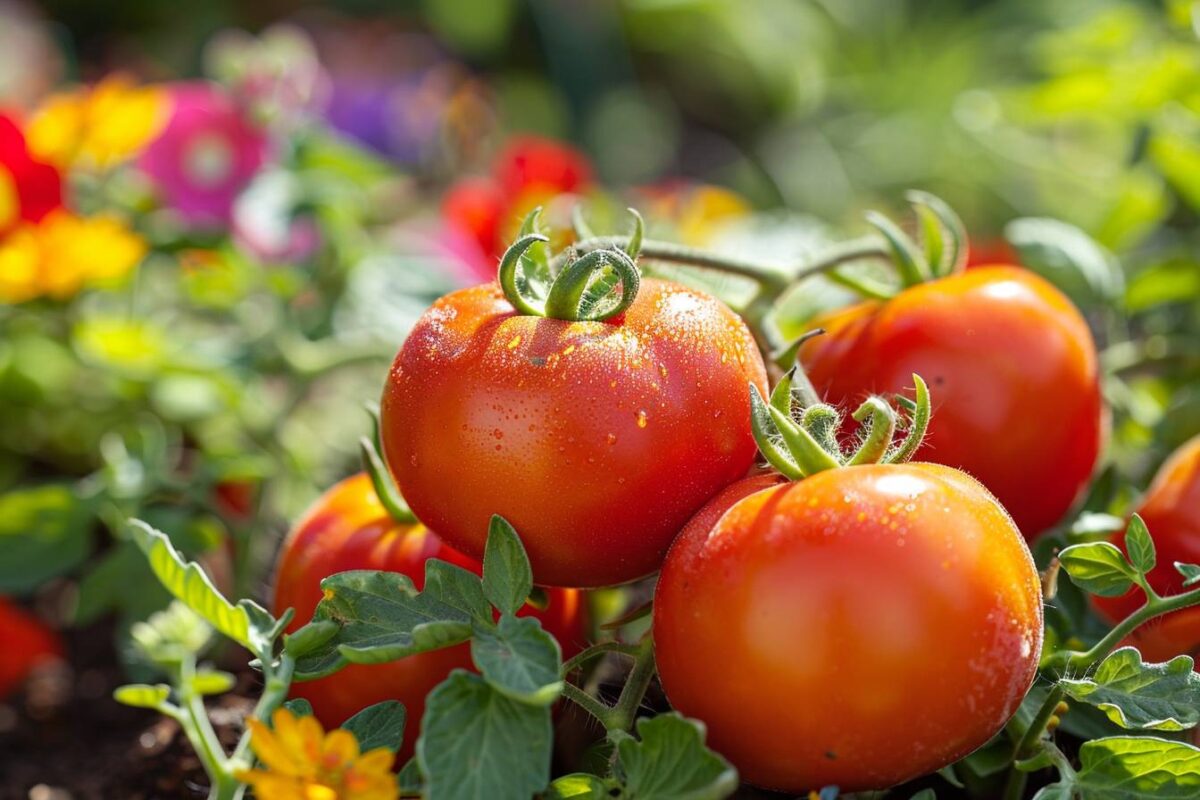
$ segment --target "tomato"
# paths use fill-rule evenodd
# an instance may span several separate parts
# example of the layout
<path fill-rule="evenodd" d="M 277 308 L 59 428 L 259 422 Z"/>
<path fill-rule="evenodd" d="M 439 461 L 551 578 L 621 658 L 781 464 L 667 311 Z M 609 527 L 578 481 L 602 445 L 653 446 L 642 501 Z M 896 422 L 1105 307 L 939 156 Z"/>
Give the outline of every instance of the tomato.
<path fill-rule="evenodd" d="M 276 615 L 291 607 L 297 611 L 288 631 L 298 629 L 310 619 L 322 595 L 319 582 L 329 575 L 348 570 L 367 569 L 401 572 L 411 578 L 418 589 L 423 586 L 425 561 L 435 557 L 480 574 L 481 565 L 450 548 L 423 525 L 403 525 L 392 520 L 377 497 L 368 475 L 361 473 L 340 482 L 318 499 L 294 528 L 285 543 L 276 573 L 273 606 Z M 351 665 L 328 677 L 292 684 L 292 696 L 308 699 L 317 717 L 327 727 L 337 726 L 366 706 L 389 699 L 398 699 L 406 706 L 407 718 L 401 758 L 411 756 L 424 706 L 424 697 L 455 668 L 473 669 L 468 645 L 464 644 L 379 665 Z M 566 658 L 572 656 L 585 645 L 585 628 L 581 594 L 575 590 L 555 590 L 546 610 L 524 609 L 522 613 L 536 616 L 561 645 Z"/>
<path fill-rule="evenodd" d="M 834 405 L 856 402 L 869 393 L 900 392 L 917 372 L 928 381 L 935 400 L 927 440 L 915 457 L 960 468 L 981 481 L 1001 501 L 1029 540 L 1061 519 L 1091 477 L 1104 437 L 1106 424 L 1098 380 L 1097 353 L 1085 320 L 1064 295 L 1038 276 L 1016 267 L 985 267 L 908 288 L 889 301 L 864 303 L 814 320 L 811 326 L 827 332 L 808 341 L 800 351 L 801 361 L 817 390 Z"/>
<path fill-rule="evenodd" d="M 1183 577 L 1174 567 L 1174 563 L 1200 564 L 1200 435 L 1183 445 L 1163 464 L 1137 509 L 1153 538 L 1157 555 L 1156 566 L 1148 575 L 1149 584 L 1162 595 L 1184 592 Z M 1126 643 L 1136 645 L 1147 660 L 1164 661 L 1183 653 L 1193 653 L 1200 649 L 1200 608 L 1188 608 L 1163 616 L 1138 629 Z M 1143 592 L 1135 588 L 1118 597 L 1094 597 L 1094 603 L 1101 615 L 1114 625 L 1144 604 Z M 1114 537 L 1114 544 L 1124 549 L 1124 531 Z"/>
<path fill-rule="evenodd" d="M 20 688 L 33 670 L 41 664 L 63 658 L 64 647 L 57 634 L 37 619 L 14 604 L 5 597 L 0 596 L 0 642 L 4 642 L 4 649 L 0 659 L 0 701 Z"/>
<path fill-rule="evenodd" d="M 793 794 L 836 783 L 844 792 L 883 788 L 933 771 L 969 753 L 993 736 L 1016 710 L 1034 678 L 1042 639 L 1040 579 L 1025 543 L 1007 514 L 981 484 L 958 470 L 935 464 L 848 466 L 782 485 L 765 475 L 730 486 L 686 526 L 667 555 L 656 590 L 653 626 L 660 680 L 673 707 L 707 724 L 709 744 L 735 764 L 746 781 Z"/>
<path fill-rule="evenodd" d="M 765 389 L 765 369 L 748 329 L 732 311 L 709 295 L 668 282 L 646 279 L 626 313 L 605 321 L 569 321 L 518 314 L 495 283 L 459 291 L 441 298 L 418 322 L 393 363 L 382 398 L 382 435 L 386 460 L 412 510 L 456 548 L 478 559 L 482 554 L 491 515 L 500 514 L 516 527 L 528 552 L 537 584 L 553 586 L 599 586 L 623 583 L 656 571 L 678 529 L 714 494 L 746 473 L 757 452 L 750 428 L 749 382 Z"/>

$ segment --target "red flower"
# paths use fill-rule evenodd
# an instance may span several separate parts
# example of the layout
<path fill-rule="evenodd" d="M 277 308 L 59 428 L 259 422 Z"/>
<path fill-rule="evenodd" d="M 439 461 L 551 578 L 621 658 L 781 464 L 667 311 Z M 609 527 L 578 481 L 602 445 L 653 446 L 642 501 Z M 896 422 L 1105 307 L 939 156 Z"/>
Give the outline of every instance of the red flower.
<path fill-rule="evenodd" d="M 51 165 L 34 160 L 26 145 L 25 137 L 13 118 L 0 113 L 0 236 L 4 236 L 22 222 L 38 222 L 52 211 L 62 206 L 62 179 L 58 170 Z"/>
<path fill-rule="evenodd" d="M 493 163 L 490 176 L 465 178 L 451 187 L 443 199 L 442 216 L 449 226 L 478 244 L 481 262 L 491 262 L 502 254 L 525 214 L 558 194 L 582 193 L 591 187 L 593 179 L 592 167 L 584 155 L 568 145 L 554 140 L 533 136 L 520 136 L 509 141 Z M 495 269 L 492 263 L 485 271 Z"/>

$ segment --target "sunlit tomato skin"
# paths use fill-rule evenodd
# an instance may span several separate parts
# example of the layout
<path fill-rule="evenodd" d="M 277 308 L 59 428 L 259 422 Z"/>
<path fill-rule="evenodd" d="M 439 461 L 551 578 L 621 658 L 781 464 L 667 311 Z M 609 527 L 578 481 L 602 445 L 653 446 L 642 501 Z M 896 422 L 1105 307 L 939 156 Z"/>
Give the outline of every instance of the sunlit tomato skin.
<path fill-rule="evenodd" d="M 794 794 L 836 783 L 844 792 L 883 788 L 940 768 L 983 744 L 1010 719 L 1033 680 L 1043 634 L 1039 578 L 1026 544 L 1005 511 L 979 483 L 962 472 L 937 464 L 857 466 L 820 473 L 802 481 L 774 486 L 763 476 L 730 487 L 688 524 L 670 550 L 657 583 L 653 626 L 660 680 L 673 707 L 707 724 L 709 744 L 736 764 L 745 781 Z"/>
<path fill-rule="evenodd" d="M 37 666 L 63 657 L 64 649 L 59 636 L 37 619 L 0 595 L 0 640 L 3 644 L 3 651 L 0 655 L 0 701 L 18 690 Z"/>
<path fill-rule="evenodd" d="M 1146 524 L 1156 546 L 1156 567 L 1148 573 L 1148 582 L 1160 595 L 1176 594 L 1185 590 L 1183 576 L 1173 567 L 1176 562 L 1200 565 L 1200 435 L 1183 445 L 1163 464 L 1136 510 Z M 1159 618 L 1138 629 L 1126 643 L 1137 646 L 1145 658 L 1154 661 L 1165 661 L 1176 655 L 1200 651 L 1200 609 L 1190 607 Z M 1101 615 L 1114 625 L 1144 604 L 1144 597 L 1140 590 L 1132 589 L 1119 597 L 1095 597 L 1094 602 Z M 1125 535 L 1123 531 L 1114 537 L 1113 543 L 1125 550 Z"/>
<path fill-rule="evenodd" d="M 368 476 L 362 472 L 335 485 L 309 509 L 290 534 L 284 546 L 276 573 L 273 606 L 276 615 L 291 607 L 297 611 L 289 632 L 308 622 L 321 597 L 320 580 L 337 572 L 362 569 L 395 571 L 409 576 L 419 590 L 423 587 L 426 560 L 435 557 L 480 574 L 481 565 L 455 551 L 422 525 L 401 525 L 391 519 L 379 501 Z M 468 645 L 464 644 L 379 665 L 352 665 L 326 678 L 293 684 L 291 695 L 309 700 L 316 715 L 327 728 L 338 725 L 368 705 L 390 699 L 398 699 L 406 706 L 407 718 L 401 758 L 411 756 L 427 694 L 455 668 L 473 669 Z M 585 646 L 585 621 L 581 592 L 567 589 L 552 591 L 548 608 L 541 612 L 526 606 L 521 615 L 533 615 L 559 641 L 565 657 L 570 657 Z"/>
<path fill-rule="evenodd" d="M 1107 429 L 1099 386 L 1096 347 L 1085 320 L 1062 293 L 1033 273 L 1014 267 L 984 267 L 910 288 L 888 301 L 864 303 L 814 320 L 811 327 L 826 329 L 801 348 L 801 360 L 818 391 L 832 404 L 855 404 L 871 393 L 899 392 L 912 385 L 912 373 L 918 373 L 930 386 L 934 407 L 928 435 L 916 458 L 961 468 L 982 482 L 1003 504 L 1029 540 L 1060 520 L 1091 477 Z"/>
<path fill-rule="evenodd" d="M 536 583 L 551 586 L 603 586 L 626 582 L 656 571 L 677 530 L 716 492 L 745 474 L 757 452 L 750 429 L 749 381 L 765 390 L 765 368 L 748 331 L 739 318 L 713 297 L 672 283 L 647 279 L 625 315 L 602 322 L 573 322 L 517 314 L 496 285 L 485 285 L 445 295 L 420 319 L 393 364 L 382 398 L 382 434 L 387 460 L 401 490 L 414 511 L 453 546 L 474 557 L 481 557 L 491 516 L 500 513 L 516 527 L 530 556 Z"/>

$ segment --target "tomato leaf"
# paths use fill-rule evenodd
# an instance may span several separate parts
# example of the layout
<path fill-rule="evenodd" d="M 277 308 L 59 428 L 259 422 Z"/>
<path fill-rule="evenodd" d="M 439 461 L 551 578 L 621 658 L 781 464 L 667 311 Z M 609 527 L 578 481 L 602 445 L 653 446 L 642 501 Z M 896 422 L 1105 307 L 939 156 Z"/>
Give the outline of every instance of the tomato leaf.
<path fill-rule="evenodd" d="M 489 602 L 505 614 L 515 614 L 524 604 L 532 589 L 532 572 L 526 552 L 515 529 L 502 517 L 496 515 L 491 518 L 483 562 L 483 591 Z"/>
<path fill-rule="evenodd" d="M 1193 798 L 1200 794 L 1200 748 L 1184 743 L 1146 736 L 1119 736 L 1084 742 L 1079 751 L 1081 767 L 1076 774 L 1063 776 L 1062 780 L 1039 791 L 1034 800 L 1059 800 L 1079 796 L 1094 800 L 1161 800 Z"/>
<path fill-rule="evenodd" d="M 465 611 L 473 619 L 490 624 L 493 618 L 491 606 L 484 594 L 480 578 L 469 570 L 437 559 L 433 559 L 426 562 L 424 591 L 432 594 L 451 606 Z"/>
<path fill-rule="evenodd" d="M 259 655 L 263 653 L 264 633 L 259 626 L 268 620 L 274 623 L 274 618 L 255 604 L 244 600 L 235 607 L 217 590 L 208 576 L 197 563 L 184 560 L 165 534 L 137 519 L 130 522 L 131 537 L 144 553 L 153 571 L 165 588 L 181 602 L 223 634 Z M 253 625 L 250 614 L 251 607 L 261 614 Z"/>
<path fill-rule="evenodd" d="M 608 800 L 611 795 L 605 782 L 596 776 L 584 773 L 576 773 L 557 778 L 542 796 L 543 800 Z"/>
<path fill-rule="evenodd" d="M 1005 228 L 1005 237 L 1018 251 L 1022 265 L 1039 274 L 1058 287 L 1078 304 L 1085 306 L 1120 297 L 1124 290 L 1123 274 L 1114 256 L 1078 227 L 1055 219 L 1045 218 L 1022 218 L 1011 221 Z"/>
<path fill-rule="evenodd" d="M 1194 727 L 1200 722 L 1200 677 L 1193 672 L 1193 659 L 1183 654 L 1165 663 L 1144 663 L 1136 647 L 1123 647 L 1105 658 L 1089 678 L 1075 680 L 1065 679 L 1060 682 L 1067 693 L 1076 700 L 1098 707 L 1116 724 L 1126 729 L 1176 731 Z"/>
<path fill-rule="evenodd" d="M 1196 565 L 1179 562 L 1175 562 L 1174 565 L 1176 569 L 1185 579 L 1183 583 L 1183 587 L 1190 587 L 1200 582 L 1200 565 Z"/>
<path fill-rule="evenodd" d="M 294 698 L 288 700 L 283 703 L 283 707 L 290 711 L 295 717 L 310 716 L 314 716 L 314 711 L 311 704 L 307 699 L 301 698 Z"/>
<path fill-rule="evenodd" d="M 351 732 L 358 741 L 361 752 L 365 753 L 376 748 L 383 747 L 394 753 L 398 750 L 402 742 L 407 711 L 401 702 L 394 700 L 387 700 L 367 707 L 343 723 L 340 727 Z"/>
<path fill-rule="evenodd" d="M 456 670 L 429 694 L 416 749 L 421 772 L 425 777 L 424 795 L 439 800 L 475 800 L 484 796 L 491 800 L 527 800 L 549 784 L 552 735 L 550 708 L 518 702 L 497 691 L 481 677 L 462 670 Z"/>
<path fill-rule="evenodd" d="M 1135 569 L 1144 574 L 1152 570 L 1156 563 L 1156 555 L 1155 546 L 1146 525 L 1139 515 L 1133 514 L 1126 529 L 1125 543 L 1130 562 Z"/>
<path fill-rule="evenodd" d="M 472 657 L 484 678 L 494 689 L 515 700 L 535 705 L 548 705 L 558 698 L 562 691 L 560 646 L 553 636 L 544 631 L 536 619 L 503 615 L 497 626 L 476 626 L 471 642 Z"/>
<path fill-rule="evenodd" d="M 634 800 L 657 798 L 686 798 L 690 800 L 716 800 L 727 797 L 735 791 L 738 783 L 737 772 L 727 761 L 706 747 L 704 741 L 706 732 L 703 724 L 672 712 L 655 717 L 638 719 L 637 730 L 639 740 L 627 735 L 619 736 L 616 741 L 617 758 L 616 773 L 626 787 L 622 797 Z"/>
<path fill-rule="evenodd" d="M 145 684 L 130 684 L 118 687 L 113 693 L 114 699 L 121 704 L 134 707 L 157 709 L 169 699 L 171 688 L 164 684 L 149 685 Z"/>
<path fill-rule="evenodd" d="M 76 497 L 69 488 L 58 484 L 12 491 L 0 495 L 0 551 L 4 554 L 0 561 L 0 593 L 21 594 L 32 590 L 51 578 L 68 572 L 86 559 L 91 549 L 89 525 L 91 516 L 88 506 Z"/>
<path fill-rule="evenodd" d="M 397 780 L 402 796 L 420 795 L 423 785 L 423 777 L 415 755 L 400 769 L 397 775 Z"/>
<path fill-rule="evenodd" d="M 297 660 L 296 674 L 301 680 L 329 675 L 349 663 L 381 663 L 464 642 L 470 637 L 473 610 L 457 587 L 447 591 L 448 582 L 436 579 L 427 585 L 427 592 L 417 592 L 411 579 L 399 573 L 363 570 L 338 573 L 321 581 L 324 597 L 314 613 L 313 622 L 331 621 L 340 624 L 335 635 Z M 434 559 L 426 564 L 426 576 L 443 573 Z"/>
<path fill-rule="evenodd" d="M 1136 574 L 1117 546 L 1107 542 L 1094 542 L 1069 546 L 1059 553 L 1060 563 L 1070 576 L 1073 582 L 1086 591 L 1101 596 L 1119 596 L 1129 590 Z"/>

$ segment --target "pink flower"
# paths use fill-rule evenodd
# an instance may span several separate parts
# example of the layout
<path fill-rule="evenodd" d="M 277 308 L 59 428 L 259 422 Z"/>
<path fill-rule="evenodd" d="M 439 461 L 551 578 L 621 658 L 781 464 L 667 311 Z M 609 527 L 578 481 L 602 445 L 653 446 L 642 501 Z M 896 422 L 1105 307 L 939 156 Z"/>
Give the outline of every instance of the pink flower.
<path fill-rule="evenodd" d="M 138 163 L 142 171 L 156 183 L 165 202 L 191 224 L 199 226 L 228 225 L 236 197 L 255 175 L 266 159 L 268 144 L 263 132 L 251 124 L 229 96 L 215 84 L 192 82 L 175 84 L 171 88 L 172 110 L 170 119 L 161 135 L 144 151 Z"/>

